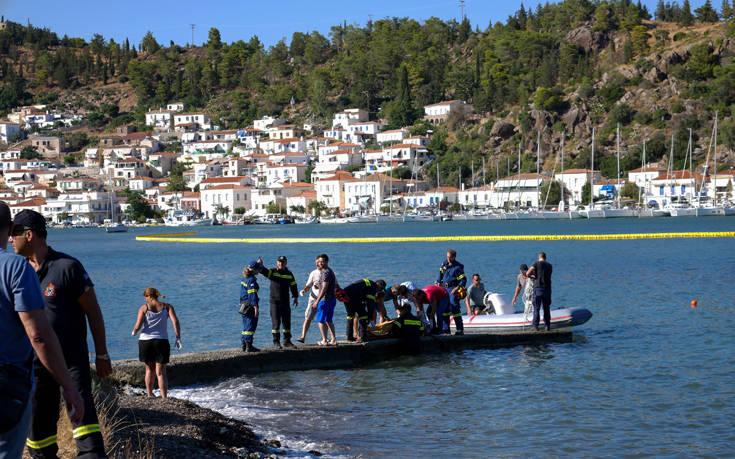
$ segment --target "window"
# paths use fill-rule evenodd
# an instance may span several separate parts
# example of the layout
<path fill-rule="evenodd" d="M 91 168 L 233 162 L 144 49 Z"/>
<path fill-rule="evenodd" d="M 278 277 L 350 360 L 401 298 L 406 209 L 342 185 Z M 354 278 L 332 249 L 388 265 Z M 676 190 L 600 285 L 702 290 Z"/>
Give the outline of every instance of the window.
<path fill-rule="evenodd" d="M 673 195 L 675 194 L 675 186 L 673 185 L 671 185 L 670 190 L 670 194 Z"/>
<path fill-rule="evenodd" d="M 681 187 L 680 194 L 683 195 L 686 193 L 686 187 L 685 185 L 681 185 Z"/>
<path fill-rule="evenodd" d="M 659 189 L 659 193 L 662 197 L 664 194 L 664 186 L 660 186 Z"/>

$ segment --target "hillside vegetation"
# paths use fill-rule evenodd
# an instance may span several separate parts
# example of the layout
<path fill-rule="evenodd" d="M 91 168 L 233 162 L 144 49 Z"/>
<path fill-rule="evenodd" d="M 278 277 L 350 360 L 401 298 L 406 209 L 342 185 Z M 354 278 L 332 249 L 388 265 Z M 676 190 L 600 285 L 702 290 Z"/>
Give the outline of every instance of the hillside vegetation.
<path fill-rule="evenodd" d="M 543 169 L 559 168 L 560 143 L 565 136 L 566 167 L 589 167 L 592 128 L 596 128 L 596 163 L 606 176 L 615 176 L 615 129 L 620 124 L 624 169 L 640 167 L 643 140 L 649 161 L 667 160 L 672 134 L 676 166 L 682 166 L 691 127 L 694 139 L 696 162 L 705 158 L 715 113 L 719 112 L 719 142 L 731 165 L 735 142 L 735 20 L 728 0 L 716 11 L 709 2 L 692 12 L 688 2 L 660 2 L 653 15 L 639 3 L 624 0 L 601 1 L 569 0 L 528 10 L 522 7 L 504 22 L 473 28 L 469 20 L 458 22 L 432 18 L 422 22 L 407 18 L 387 18 L 361 25 L 342 24 L 332 27 L 328 38 L 317 32 L 297 32 L 266 49 L 257 37 L 224 44 L 217 29 L 211 28 L 204 46 L 161 45 L 149 32 L 139 44 L 117 43 L 97 34 L 89 40 L 58 36 L 51 31 L 10 22 L 0 35 L 0 111 L 33 102 L 86 110 L 88 126 L 100 132 L 131 121 L 143 127 L 144 113 L 176 99 L 185 102 L 188 110 L 203 109 L 223 128 L 243 127 L 265 114 L 326 127 L 334 112 L 358 106 L 387 121 L 389 128 L 412 125 L 414 134 L 434 130 L 431 151 L 438 156 L 442 183 L 457 184 L 460 179 L 468 184 L 479 181 L 480 165 L 484 158 L 488 177 L 503 176 L 516 170 L 518 146 L 522 151 L 521 171 L 536 171 L 536 132 L 541 131 Z M 473 104 L 476 114 L 467 118 L 455 117 L 436 129 L 420 121 L 424 105 L 450 99 L 463 99 Z M 426 172 L 434 180 L 435 167 Z"/>

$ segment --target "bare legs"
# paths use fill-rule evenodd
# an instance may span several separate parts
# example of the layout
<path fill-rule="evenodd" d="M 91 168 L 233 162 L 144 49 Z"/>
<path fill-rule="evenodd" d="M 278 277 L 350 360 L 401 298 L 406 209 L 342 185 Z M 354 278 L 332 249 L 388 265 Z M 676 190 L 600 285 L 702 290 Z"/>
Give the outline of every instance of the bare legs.
<path fill-rule="evenodd" d="M 158 380 L 158 386 L 160 390 L 162 399 L 167 397 L 167 391 L 168 383 L 166 370 L 166 366 L 167 365 L 155 362 L 146 362 L 145 382 L 147 395 L 149 397 L 153 397 L 153 391 L 156 379 Z"/>
<path fill-rule="evenodd" d="M 318 322 L 319 328 L 322 338 L 322 343 L 327 343 L 327 334 L 329 333 L 331 336 L 330 344 L 337 344 L 336 337 L 335 328 L 333 322 L 326 323 L 322 322 Z"/>

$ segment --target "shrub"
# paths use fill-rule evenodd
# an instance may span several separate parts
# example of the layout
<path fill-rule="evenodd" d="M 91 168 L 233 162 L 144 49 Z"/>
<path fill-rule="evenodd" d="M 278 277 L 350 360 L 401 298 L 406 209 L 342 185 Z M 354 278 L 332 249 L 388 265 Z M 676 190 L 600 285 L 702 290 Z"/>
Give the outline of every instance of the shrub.
<path fill-rule="evenodd" d="M 687 36 L 687 34 L 683 32 L 676 32 L 673 37 L 673 41 L 679 41 L 683 39 Z"/>
<path fill-rule="evenodd" d="M 684 110 L 684 108 L 682 104 L 678 102 L 676 102 L 672 104 L 671 109 L 671 113 L 675 114 L 682 113 Z"/>

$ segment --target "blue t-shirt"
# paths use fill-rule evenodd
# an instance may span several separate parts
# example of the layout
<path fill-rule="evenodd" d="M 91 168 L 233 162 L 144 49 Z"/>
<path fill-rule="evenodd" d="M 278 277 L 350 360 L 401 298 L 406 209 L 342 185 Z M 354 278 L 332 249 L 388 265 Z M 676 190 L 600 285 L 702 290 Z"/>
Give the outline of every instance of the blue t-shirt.
<path fill-rule="evenodd" d="M 8 253 L 5 249 L 0 249 L 0 338 L 0 364 L 12 364 L 24 368 L 32 355 L 32 348 L 17 311 L 28 311 L 45 308 L 37 275 L 32 267 L 23 257 Z"/>

